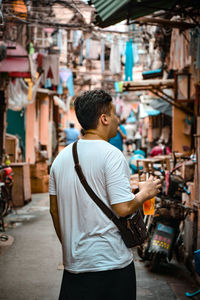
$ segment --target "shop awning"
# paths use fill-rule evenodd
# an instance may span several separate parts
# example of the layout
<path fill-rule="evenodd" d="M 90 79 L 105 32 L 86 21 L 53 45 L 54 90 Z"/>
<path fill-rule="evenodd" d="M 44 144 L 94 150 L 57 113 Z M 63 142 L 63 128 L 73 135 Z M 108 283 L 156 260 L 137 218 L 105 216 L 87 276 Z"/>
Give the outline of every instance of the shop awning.
<path fill-rule="evenodd" d="M 21 46 L 18 44 L 14 44 L 12 47 L 8 44 L 6 44 L 7 48 L 6 53 L 6 58 L 0 62 L 0 72 L 7 72 L 5 73 L 14 72 L 30 72 L 30 67 L 28 55 L 27 51 Z"/>
<path fill-rule="evenodd" d="M 120 22 L 126 19 L 134 19 L 154 13 L 155 11 L 164 10 L 173 10 L 175 5 L 177 4 L 177 0 L 156 0 L 152 1 L 148 0 L 113 0 L 91 0 L 92 4 L 94 4 L 97 13 L 95 21 L 95 24 L 103 28 Z M 180 3 L 183 8 L 188 7 L 194 6 L 195 7 L 199 7 L 199 0 L 184 0 Z"/>
<path fill-rule="evenodd" d="M 3 60 L 0 64 L 0 72 L 4 72 L 8 73 L 13 72 L 26 72 L 26 73 L 30 72 L 29 63 L 28 57 L 7 57 L 7 58 Z"/>
<path fill-rule="evenodd" d="M 147 104 L 141 103 L 139 106 L 139 116 L 140 118 L 144 118 L 148 116 L 155 116 L 160 114 L 160 111 L 152 108 L 149 104 Z"/>
<path fill-rule="evenodd" d="M 150 106 L 154 109 L 160 111 L 160 113 L 166 114 L 167 115 L 171 117 L 172 117 L 172 105 L 161 99 L 155 99 L 150 102 Z"/>

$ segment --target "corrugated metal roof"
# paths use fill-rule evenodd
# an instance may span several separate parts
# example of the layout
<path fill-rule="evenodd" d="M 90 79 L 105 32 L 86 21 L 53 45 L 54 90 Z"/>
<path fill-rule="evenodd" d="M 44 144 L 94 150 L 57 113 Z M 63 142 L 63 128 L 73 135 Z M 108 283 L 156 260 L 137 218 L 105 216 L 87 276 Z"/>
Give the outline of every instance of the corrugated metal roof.
<path fill-rule="evenodd" d="M 91 2 L 93 2 L 97 11 L 99 15 L 103 21 L 110 17 L 114 13 L 119 9 L 124 6 L 124 4 L 128 3 L 131 0 L 106 0 L 108 1 L 102 0 L 94 0 Z"/>
<path fill-rule="evenodd" d="M 153 0 L 155 1 L 149 0 L 105 0 L 92 0 L 97 12 L 96 20 L 96 24 L 102 27 L 106 27 L 120 22 L 126 19 L 134 19 L 151 14 L 156 11 L 163 10 L 173 9 L 178 2 L 175 0 Z M 189 6 L 200 7 L 200 0 L 181 0 L 181 4 L 184 8 Z"/>

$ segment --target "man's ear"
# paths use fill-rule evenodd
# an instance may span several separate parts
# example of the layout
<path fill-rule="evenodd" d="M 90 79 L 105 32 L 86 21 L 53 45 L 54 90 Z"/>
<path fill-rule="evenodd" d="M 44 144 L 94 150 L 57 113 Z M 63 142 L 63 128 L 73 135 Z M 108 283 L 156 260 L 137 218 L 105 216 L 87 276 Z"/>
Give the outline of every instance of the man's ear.
<path fill-rule="evenodd" d="M 108 125 L 108 118 L 106 114 L 103 114 L 100 116 L 100 120 L 103 125 Z"/>

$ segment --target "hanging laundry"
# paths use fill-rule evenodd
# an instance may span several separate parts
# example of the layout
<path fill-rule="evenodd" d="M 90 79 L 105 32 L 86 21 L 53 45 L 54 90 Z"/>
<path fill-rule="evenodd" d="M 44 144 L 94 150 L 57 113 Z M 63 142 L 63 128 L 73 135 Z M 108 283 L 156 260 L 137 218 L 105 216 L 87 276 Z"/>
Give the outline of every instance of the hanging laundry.
<path fill-rule="evenodd" d="M 74 96 L 75 95 L 74 91 L 73 80 L 73 75 L 72 72 L 68 79 L 66 84 L 68 89 L 69 93 L 70 96 Z"/>
<path fill-rule="evenodd" d="M 58 85 L 59 83 L 59 55 L 55 54 L 51 54 L 47 56 L 43 56 L 43 61 L 42 59 L 43 65 L 44 75 L 43 80 L 43 84 L 45 84 L 46 80 L 48 77 L 49 69 L 51 68 L 52 75 L 51 82 L 54 85 Z"/>
<path fill-rule="evenodd" d="M 58 87 L 57 85 L 57 93 L 60 95 L 64 94 L 63 93 L 63 88 L 62 83 L 59 83 Z"/>
<path fill-rule="evenodd" d="M 28 58 L 29 58 L 30 70 L 32 80 L 35 82 L 35 79 L 36 81 L 39 75 L 39 73 L 37 71 L 37 54 L 33 54 L 35 55 L 29 55 Z"/>
<path fill-rule="evenodd" d="M 79 65 L 82 66 L 84 58 L 83 53 L 83 45 L 84 41 L 83 38 L 81 38 L 80 43 L 80 54 L 79 61 Z"/>
<path fill-rule="evenodd" d="M 99 56 L 100 51 L 99 47 L 100 45 L 99 41 L 94 40 L 90 39 L 87 39 L 86 42 L 86 58 L 88 59 L 92 59 L 97 60 Z"/>
<path fill-rule="evenodd" d="M 64 83 L 64 85 L 67 81 L 72 72 L 71 70 L 65 67 L 61 68 L 60 68 L 59 74 L 60 74 L 61 83 Z"/>
<path fill-rule="evenodd" d="M 14 110 L 20 110 L 35 101 L 36 93 L 41 81 L 42 76 L 42 74 L 34 85 L 32 85 L 32 90 L 30 90 L 30 86 L 28 86 L 22 78 L 17 78 L 13 81 L 10 80 L 9 84 L 8 85 L 8 108 Z M 30 97 L 31 95 L 32 92 L 32 98 Z"/>
<path fill-rule="evenodd" d="M 76 94 L 74 94 L 73 77 L 72 71 L 69 69 L 64 67 L 60 69 L 60 81 L 59 85 L 62 84 L 62 86 L 66 86 L 68 88 L 69 94 L 70 96 L 74 96 Z"/>
<path fill-rule="evenodd" d="M 120 51 L 120 55 L 123 56 L 125 56 L 126 44 L 126 39 L 125 41 L 124 37 L 119 37 L 121 38 L 118 38 L 119 47 Z"/>
<path fill-rule="evenodd" d="M 52 87 L 52 83 L 50 78 L 47 78 L 45 82 L 44 87 L 45 88 L 47 89 Z"/>
<path fill-rule="evenodd" d="M 105 46 L 103 38 L 101 41 L 101 71 L 104 72 L 105 70 Z"/>
<path fill-rule="evenodd" d="M 116 93 L 117 92 L 122 92 L 123 90 L 123 83 L 121 80 L 120 82 L 115 82 L 114 84 Z"/>
<path fill-rule="evenodd" d="M 58 106 L 59 107 L 61 111 L 66 112 L 67 112 L 67 108 L 65 103 L 64 100 L 55 95 L 53 96 L 54 102 L 54 104 Z"/>
<path fill-rule="evenodd" d="M 90 43 L 90 39 L 88 38 L 86 41 L 86 58 L 89 59 Z"/>
<path fill-rule="evenodd" d="M 131 38 L 128 42 L 127 40 L 126 47 L 126 52 L 125 69 L 125 81 L 129 81 L 128 80 L 132 81 L 133 79 L 133 51 L 132 44 L 132 40 Z"/>
<path fill-rule="evenodd" d="M 118 40 L 116 36 L 114 36 L 113 41 L 111 46 L 110 61 L 110 65 L 109 63 L 110 71 L 113 73 L 111 74 L 116 74 L 121 72 L 121 58 L 119 46 Z"/>
<path fill-rule="evenodd" d="M 127 119 L 130 114 L 130 113 L 132 109 L 132 105 L 129 103 L 131 102 L 123 101 L 123 110 L 121 116 L 122 119 Z"/>
<path fill-rule="evenodd" d="M 118 81 L 119 87 L 119 92 L 123 92 L 123 82 L 121 80 L 119 83 Z"/>
<path fill-rule="evenodd" d="M 138 63 L 139 62 L 139 58 L 138 47 L 136 43 L 133 43 L 132 47 L 133 45 L 133 51 L 134 65 Z"/>
<path fill-rule="evenodd" d="M 33 43 L 30 43 L 29 46 L 29 54 L 32 55 L 33 55 L 35 51 L 34 48 Z"/>
<path fill-rule="evenodd" d="M 78 46 L 82 37 L 82 35 L 83 35 L 81 30 L 74 30 L 73 33 L 73 48 L 79 47 Z"/>
<path fill-rule="evenodd" d="M 118 94 L 119 91 L 119 86 L 118 82 L 115 82 L 114 84 L 115 90 Z"/>
<path fill-rule="evenodd" d="M 57 35 L 57 45 L 61 52 L 62 52 L 62 29 L 59 29 Z"/>
<path fill-rule="evenodd" d="M 70 103 L 72 99 L 72 96 L 68 95 L 67 99 L 66 100 L 66 105 L 67 113 L 70 109 Z"/>
<path fill-rule="evenodd" d="M 39 68 L 42 68 L 43 64 L 43 54 L 42 53 L 38 53 L 37 59 L 37 63 Z"/>
<path fill-rule="evenodd" d="M 122 99 L 118 96 L 114 98 L 113 99 L 113 104 L 115 105 L 116 113 L 117 115 L 121 115 L 122 113 L 124 104 Z"/>
<path fill-rule="evenodd" d="M 47 74 L 47 78 L 51 78 L 52 80 L 53 76 L 53 75 L 51 67 L 50 66 Z"/>

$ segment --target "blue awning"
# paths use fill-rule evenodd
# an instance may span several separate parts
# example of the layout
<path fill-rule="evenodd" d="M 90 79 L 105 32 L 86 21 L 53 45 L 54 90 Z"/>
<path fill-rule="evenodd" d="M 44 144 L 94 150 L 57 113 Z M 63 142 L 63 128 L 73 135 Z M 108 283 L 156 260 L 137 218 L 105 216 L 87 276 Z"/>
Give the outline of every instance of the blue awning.
<path fill-rule="evenodd" d="M 159 112 L 161 111 L 152 108 L 150 105 L 144 104 L 142 103 L 141 105 L 140 103 L 139 110 L 140 111 L 139 116 L 140 118 L 144 118 L 150 116 L 155 116 L 161 113 Z"/>
<path fill-rule="evenodd" d="M 160 111 L 160 112 L 169 116 L 172 117 L 172 105 L 165 101 L 161 99 L 155 99 L 150 102 L 150 106 L 154 109 Z"/>

